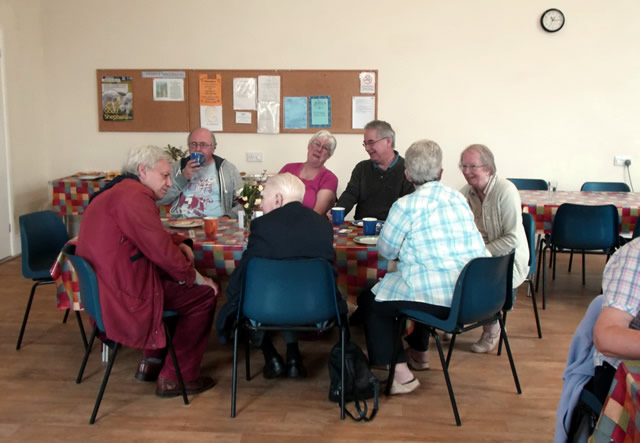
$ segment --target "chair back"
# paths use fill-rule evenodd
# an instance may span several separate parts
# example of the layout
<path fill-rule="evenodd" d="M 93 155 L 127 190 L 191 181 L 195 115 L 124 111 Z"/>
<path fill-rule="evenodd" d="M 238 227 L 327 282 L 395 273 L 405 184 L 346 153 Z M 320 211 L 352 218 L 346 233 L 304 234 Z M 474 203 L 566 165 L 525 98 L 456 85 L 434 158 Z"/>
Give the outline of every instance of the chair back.
<path fill-rule="evenodd" d="M 332 267 L 325 259 L 278 260 L 254 257 L 248 262 L 243 287 L 243 292 L 238 312 L 239 318 L 244 317 L 266 325 L 301 326 L 321 323 L 336 318 L 340 324 L 336 292 L 335 275 Z"/>
<path fill-rule="evenodd" d="M 640 218 L 636 220 L 636 222 L 635 226 L 632 236 L 633 240 L 634 239 L 640 236 Z"/>
<path fill-rule="evenodd" d="M 619 220 L 617 208 L 613 205 L 604 205 L 594 206 L 565 203 L 558 208 L 553 223 L 551 235 L 551 244 L 563 248 L 581 250 L 592 250 L 607 249 L 619 245 Z"/>
<path fill-rule="evenodd" d="M 459 311 L 457 317 L 458 325 L 470 324 L 488 318 L 502 310 L 508 311 L 513 307 L 512 281 L 514 257 L 515 253 L 513 250 L 511 253 L 503 256 L 475 258 L 465 268 L 458 279 L 454 293 L 454 304 L 458 296 Z"/>
<path fill-rule="evenodd" d="M 522 216 L 523 224 L 527 239 L 527 241 L 530 253 L 529 262 L 530 271 L 529 272 L 530 275 L 534 273 L 536 268 L 536 253 L 535 249 L 536 243 L 535 238 L 536 232 L 535 223 L 534 219 L 532 215 L 528 213 L 523 213 Z"/>
<path fill-rule="evenodd" d="M 540 179 L 515 178 L 514 178 L 506 178 L 510 181 L 515 185 L 518 190 L 548 190 L 548 185 L 547 181 Z"/>
<path fill-rule="evenodd" d="M 61 249 L 69 239 L 66 228 L 60 217 L 52 211 L 47 210 L 21 215 L 19 221 L 22 255 L 22 273 L 25 278 L 36 279 L 51 279 L 49 272 Z"/>
<path fill-rule="evenodd" d="M 71 253 L 65 250 L 65 255 L 70 261 L 78 277 L 80 293 L 81 293 L 83 306 L 91 318 L 93 318 L 98 328 L 103 332 L 105 332 L 100 303 L 98 281 L 95 272 L 89 263 L 81 257 Z"/>
<path fill-rule="evenodd" d="M 622 182 L 586 182 L 581 186 L 581 191 L 591 191 L 614 192 L 631 192 L 630 187 L 626 183 Z"/>

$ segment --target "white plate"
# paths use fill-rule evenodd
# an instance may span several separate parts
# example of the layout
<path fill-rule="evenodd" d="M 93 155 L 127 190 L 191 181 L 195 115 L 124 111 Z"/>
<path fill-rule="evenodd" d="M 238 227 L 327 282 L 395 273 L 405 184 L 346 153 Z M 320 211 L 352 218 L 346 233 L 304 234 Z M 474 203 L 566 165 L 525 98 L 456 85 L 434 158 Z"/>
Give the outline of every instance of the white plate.
<path fill-rule="evenodd" d="M 377 245 L 378 237 L 379 236 L 358 236 L 354 238 L 354 242 L 359 244 L 368 245 Z"/>
<path fill-rule="evenodd" d="M 354 220 L 350 222 L 355 226 L 359 227 L 363 227 L 363 221 L 361 220 Z M 381 226 L 384 225 L 384 221 L 379 220 L 376 222 L 377 226 L 383 227 Z"/>
<path fill-rule="evenodd" d="M 191 220 L 181 220 L 173 221 L 169 222 L 169 226 L 173 227 L 174 228 L 191 228 L 200 227 L 204 224 L 202 220 L 193 219 L 193 220 L 189 219 Z"/>
<path fill-rule="evenodd" d="M 81 180 L 95 180 L 104 178 L 106 176 L 103 174 L 95 174 L 91 175 L 78 175 L 77 178 Z"/>

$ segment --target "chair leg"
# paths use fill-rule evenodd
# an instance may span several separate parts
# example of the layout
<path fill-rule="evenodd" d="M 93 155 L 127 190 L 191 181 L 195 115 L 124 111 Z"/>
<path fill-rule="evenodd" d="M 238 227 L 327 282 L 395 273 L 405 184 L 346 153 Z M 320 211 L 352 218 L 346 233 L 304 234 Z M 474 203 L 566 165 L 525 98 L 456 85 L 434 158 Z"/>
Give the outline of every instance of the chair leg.
<path fill-rule="evenodd" d="M 571 250 L 569 263 L 568 266 L 568 273 L 570 273 L 571 272 L 573 256 L 574 250 Z"/>
<path fill-rule="evenodd" d="M 85 349 L 85 352 L 80 369 L 76 379 L 77 384 L 81 383 L 83 374 L 94 342 L 98 329 L 97 324 L 93 329 L 88 345 Z"/>
<path fill-rule="evenodd" d="M 250 342 L 249 337 L 245 337 L 245 374 L 246 380 L 249 381 L 251 380 L 251 373 L 250 358 L 251 348 L 250 350 L 251 345 Z"/>
<path fill-rule="evenodd" d="M 106 369 L 96 401 L 92 415 L 89 424 L 94 424 L 101 401 L 108 382 L 109 376 L 116 358 L 117 352 L 121 346 L 119 343 L 115 343 L 114 349 Z"/>
<path fill-rule="evenodd" d="M 16 351 L 20 349 L 27 322 L 31 307 L 35 291 L 37 287 L 41 284 L 45 284 L 47 282 L 35 282 L 32 287 L 30 293 L 23 320 L 16 347 Z"/>
<path fill-rule="evenodd" d="M 340 407 L 341 411 L 340 416 L 341 420 L 345 420 L 345 389 L 343 388 L 345 383 L 345 334 L 345 327 L 341 325 L 340 329 L 341 335 L 341 392 Z"/>
<path fill-rule="evenodd" d="M 557 252 L 556 248 L 552 248 L 552 261 L 553 265 L 552 276 L 552 280 L 555 280 L 556 278 L 556 272 L 557 256 Z"/>
<path fill-rule="evenodd" d="M 584 249 L 582 252 L 582 284 L 584 285 L 586 284 L 585 275 L 585 271 L 586 255 Z"/>
<path fill-rule="evenodd" d="M 398 323 L 394 343 L 394 347 L 391 360 L 389 366 L 389 370 L 387 382 L 385 390 L 385 395 L 389 397 L 395 374 L 395 368 L 399 354 L 400 350 L 402 347 L 402 333 L 403 333 L 406 321 L 404 317 L 400 317 L 402 318 L 397 319 Z"/>
<path fill-rule="evenodd" d="M 183 400 L 185 405 L 189 405 L 189 402 L 187 394 L 186 389 L 177 358 L 173 344 L 172 340 L 173 340 L 171 332 L 165 321 L 163 323 L 166 336 L 166 340 L 168 347 L 173 363 L 175 369 L 178 382 L 181 388 Z"/>
<path fill-rule="evenodd" d="M 542 259 L 542 266 L 541 264 L 542 270 L 542 309 L 545 310 L 546 308 L 546 256 L 543 252 Z"/>
<path fill-rule="evenodd" d="M 79 311 L 74 311 L 79 327 L 84 347 L 85 351 L 87 349 L 88 345 L 85 331 L 84 329 L 82 320 Z M 69 311 L 70 310 L 67 310 L 67 315 Z"/>
<path fill-rule="evenodd" d="M 458 335 L 454 333 L 451 338 L 449 345 L 447 354 L 446 363 L 447 367 L 449 366 L 451 357 L 453 352 L 455 341 L 457 336 Z"/>
<path fill-rule="evenodd" d="M 236 414 L 236 401 L 237 379 L 237 358 L 238 336 L 238 325 L 235 326 L 234 333 L 233 358 L 232 381 L 231 411 L 231 418 L 235 418 Z"/>
<path fill-rule="evenodd" d="M 66 324 L 70 310 L 71 309 L 67 308 L 64 315 L 62 324 Z"/>
<path fill-rule="evenodd" d="M 532 300 L 532 305 L 533 307 L 536 324 L 538 334 L 538 338 L 541 339 L 542 337 L 541 327 L 540 323 L 538 310 L 537 305 L 536 297 L 532 280 L 532 276 L 531 275 L 527 281 L 528 285 L 528 289 Z"/>
<path fill-rule="evenodd" d="M 461 426 L 461 422 L 451 382 L 448 370 L 448 362 L 445 362 L 443 348 L 440 339 L 435 331 L 432 331 L 437 346 L 440 359 L 446 383 L 457 426 Z M 450 344 L 450 351 L 452 347 Z M 456 336 L 454 335 L 452 339 Z"/>
<path fill-rule="evenodd" d="M 501 333 L 504 337 L 505 348 L 506 348 L 514 380 L 517 390 L 517 394 L 521 394 L 522 392 L 518 377 L 510 347 L 508 340 L 507 333 L 505 326 L 501 318 L 497 319 L 500 323 Z"/>
<path fill-rule="evenodd" d="M 503 340 L 504 340 L 504 336 L 501 328 L 499 342 L 497 351 L 497 355 L 500 356 L 501 355 Z M 507 325 L 506 324 L 507 316 L 507 312 L 505 311 L 503 311 L 503 317 L 502 315 L 503 320 L 503 324 Z"/>

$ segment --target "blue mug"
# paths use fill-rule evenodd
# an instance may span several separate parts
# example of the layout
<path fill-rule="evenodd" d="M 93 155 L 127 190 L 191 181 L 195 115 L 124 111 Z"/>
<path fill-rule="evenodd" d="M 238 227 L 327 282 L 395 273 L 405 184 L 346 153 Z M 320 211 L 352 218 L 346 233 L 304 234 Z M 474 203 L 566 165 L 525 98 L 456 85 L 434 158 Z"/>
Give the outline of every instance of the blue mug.
<path fill-rule="evenodd" d="M 368 236 L 372 236 L 377 234 L 377 224 L 378 222 L 376 218 L 370 217 L 366 217 L 364 218 L 363 219 L 363 231 L 364 235 Z"/>
<path fill-rule="evenodd" d="M 344 223 L 345 212 L 345 208 L 343 207 L 335 207 L 331 209 L 332 220 L 334 225 L 339 225 L 343 223 Z"/>
<path fill-rule="evenodd" d="M 203 165 L 205 161 L 205 155 L 199 152 L 194 152 L 190 154 L 190 159 L 193 160 L 197 161 L 201 167 Z"/>

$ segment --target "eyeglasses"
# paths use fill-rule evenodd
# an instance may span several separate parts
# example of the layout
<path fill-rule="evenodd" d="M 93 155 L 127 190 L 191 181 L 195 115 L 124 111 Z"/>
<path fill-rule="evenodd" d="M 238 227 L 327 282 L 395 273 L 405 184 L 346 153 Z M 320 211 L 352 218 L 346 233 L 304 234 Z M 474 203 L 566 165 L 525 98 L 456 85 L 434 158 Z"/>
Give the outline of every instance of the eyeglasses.
<path fill-rule="evenodd" d="M 383 138 L 376 140 L 371 140 L 363 141 L 362 146 L 365 147 L 370 147 L 376 144 L 376 143 L 390 137 L 383 137 Z"/>
<path fill-rule="evenodd" d="M 189 145 L 189 147 L 194 148 L 194 149 L 199 147 L 202 149 L 212 146 L 212 144 L 203 142 L 190 142 Z"/>
<path fill-rule="evenodd" d="M 469 165 L 460 164 L 459 167 L 460 169 L 464 171 L 465 169 L 473 172 L 478 169 L 483 167 L 487 165 L 477 165 L 473 164 Z"/>
<path fill-rule="evenodd" d="M 325 151 L 330 153 L 331 151 L 331 146 L 327 145 L 323 145 L 319 142 L 317 141 L 313 141 L 312 143 L 315 147 L 323 149 Z"/>

